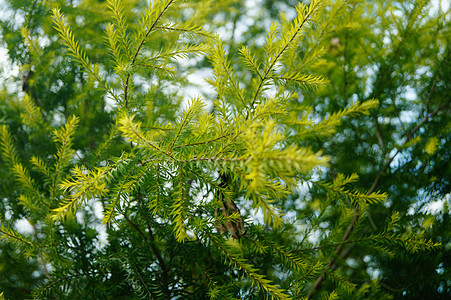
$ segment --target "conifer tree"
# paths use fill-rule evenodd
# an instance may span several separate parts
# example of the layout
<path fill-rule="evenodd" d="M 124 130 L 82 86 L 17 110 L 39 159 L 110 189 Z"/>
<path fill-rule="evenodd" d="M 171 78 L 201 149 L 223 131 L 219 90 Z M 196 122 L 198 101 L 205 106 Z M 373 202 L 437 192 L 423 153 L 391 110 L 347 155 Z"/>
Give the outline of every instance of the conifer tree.
<path fill-rule="evenodd" d="M 264 28 L 254 27 L 256 40 L 240 43 L 215 34 L 228 27 L 223 18 L 232 18 L 235 30 L 245 4 L 240 1 L 191 1 L 169 0 L 50 1 L 10 2 L 9 8 L 26 11 L 23 24 L 1 24 L 11 60 L 21 66 L 23 93 L 2 92 L 2 117 L 0 131 L 2 194 L 0 222 L 1 262 L 12 264 L 2 269 L 1 291 L 7 298 L 64 299 L 94 298 L 160 299 L 300 299 L 314 297 L 366 299 L 387 297 L 391 294 L 365 272 L 364 285 L 343 264 L 347 249 L 358 249 L 356 255 L 370 255 L 379 251 L 378 260 L 401 253 L 422 254 L 440 250 L 441 244 L 424 231 L 410 230 L 399 222 L 406 214 L 383 209 L 391 191 L 388 185 L 380 185 L 387 161 L 379 162 L 378 181 L 371 185 L 359 156 L 348 160 L 349 167 L 335 161 L 345 154 L 332 151 L 348 123 L 366 127 L 364 120 L 377 118 L 386 105 L 386 78 L 399 74 L 392 70 L 394 62 L 381 55 L 381 77 L 369 95 L 364 88 L 364 79 L 351 72 L 354 81 L 333 74 L 344 50 L 344 71 L 354 72 L 362 59 L 360 49 L 346 43 L 368 42 L 355 20 L 372 9 L 362 1 L 315 1 L 293 5 L 294 18 L 283 17 Z M 215 90 L 189 98 L 184 97 L 190 71 L 199 67 L 211 70 L 205 81 Z M 430 96 L 423 124 L 450 107 Z M 412 21 L 406 25 L 407 31 L 423 24 L 424 7 L 405 7 Z M 399 56 L 402 40 L 388 51 L 388 58 Z M 418 129 L 414 127 L 399 149 L 407 147 Z M 436 152 L 438 141 L 429 143 L 427 154 Z M 375 212 L 383 216 L 370 231 Z M 14 268 L 8 255 L 27 273 Z M 442 49 L 443 37 L 439 34 L 437 49 Z M 337 85 L 344 93 L 333 96 Z M 402 67 L 413 68 L 402 61 L 396 62 Z M 442 85 L 432 82 L 429 90 Z M 32 230 L 24 232 L 24 222 Z M 376 30 L 372 38 L 379 42 Z"/>

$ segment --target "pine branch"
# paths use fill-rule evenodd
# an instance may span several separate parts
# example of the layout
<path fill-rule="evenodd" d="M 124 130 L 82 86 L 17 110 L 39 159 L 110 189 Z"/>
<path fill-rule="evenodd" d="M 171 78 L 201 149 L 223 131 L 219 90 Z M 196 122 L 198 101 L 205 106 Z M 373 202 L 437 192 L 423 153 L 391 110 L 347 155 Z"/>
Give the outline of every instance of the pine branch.
<path fill-rule="evenodd" d="M 250 106 L 252 108 L 256 102 L 257 98 L 261 91 L 267 80 L 271 78 L 275 68 L 276 64 L 282 56 L 287 49 L 291 46 L 294 40 L 298 37 L 302 30 L 305 24 L 312 18 L 314 14 L 321 6 L 321 1 L 317 0 L 312 0 L 308 7 L 301 3 L 296 7 L 297 15 L 290 28 L 288 32 L 282 32 L 283 39 L 277 48 L 278 52 L 274 57 L 269 60 L 269 65 L 267 66 L 262 79 L 260 83 L 255 92 L 252 102 Z"/>
<path fill-rule="evenodd" d="M 222 135 L 216 138 L 215 138 L 208 140 L 194 143 L 179 145 L 174 146 L 173 149 L 182 148 L 193 146 L 195 146 L 207 144 L 209 145 L 212 144 L 212 143 L 227 137 L 231 135 L 233 133 L 228 133 L 223 135 Z"/>
<path fill-rule="evenodd" d="M 273 252 L 274 253 L 281 258 L 282 258 L 283 262 L 286 263 L 293 269 L 297 272 L 300 272 L 304 270 L 308 267 L 308 264 L 302 261 L 302 259 L 296 255 L 293 251 L 288 250 L 284 247 L 278 244 L 277 243 L 266 238 L 262 235 L 259 235 L 259 239 L 260 238 L 270 247 Z"/>
<path fill-rule="evenodd" d="M 71 149 L 72 143 L 72 136 L 75 132 L 79 119 L 74 116 L 68 119 L 65 125 L 62 129 L 53 131 L 54 141 L 62 144 L 58 148 L 56 158 L 56 162 L 54 168 L 54 172 L 52 180 L 51 195 L 52 199 L 56 197 L 56 188 L 60 181 L 60 177 L 61 169 L 65 167 L 69 162 L 69 160 L 75 151 Z"/>
<path fill-rule="evenodd" d="M 154 3 L 152 8 L 146 11 L 143 17 L 140 21 L 143 30 L 138 36 L 138 46 L 134 54 L 131 62 L 133 66 L 147 38 L 151 32 L 155 29 L 157 24 L 173 2 L 176 0 L 159 0 Z M 152 19 L 151 19 L 154 14 L 156 16 Z M 150 26 L 146 25 L 150 23 Z"/>
<path fill-rule="evenodd" d="M 111 144 L 114 138 L 116 137 L 118 130 L 119 123 L 117 119 L 112 129 L 109 131 L 108 138 L 102 143 L 100 145 L 95 152 L 95 157 L 93 161 L 94 162 L 93 165 L 95 165 L 102 154 Z"/>
<path fill-rule="evenodd" d="M 42 298 L 46 296 L 47 291 L 52 289 L 54 286 L 59 284 L 62 282 L 69 281 L 73 279 L 74 278 L 82 277 L 83 276 L 87 276 L 100 273 L 100 271 L 96 270 L 98 271 L 93 271 L 89 273 L 76 274 L 68 275 L 60 277 L 55 280 L 48 282 L 46 285 L 39 289 L 37 293 L 36 292 L 33 299 L 44 299 Z"/>
<path fill-rule="evenodd" d="M 162 275 L 167 294 L 169 295 L 170 294 L 169 287 L 169 275 L 167 267 L 162 256 L 161 255 L 160 250 L 157 248 L 156 243 L 155 237 L 152 229 L 149 223 L 150 218 L 148 216 L 148 211 L 144 209 L 140 195 L 137 198 L 138 203 L 140 208 L 142 212 L 147 218 L 147 227 L 150 240 L 150 244 L 152 251 L 156 257 L 162 270 Z"/>
<path fill-rule="evenodd" d="M 24 123 L 40 131 L 45 131 L 49 127 L 46 123 L 42 113 L 40 107 L 39 108 L 33 100 L 32 102 L 31 96 L 27 93 L 22 100 L 25 107 L 25 113 L 21 114 L 22 119 Z"/>
<path fill-rule="evenodd" d="M 321 76 L 309 75 L 305 75 L 298 73 L 285 73 L 287 74 L 283 74 L 276 76 L 268 77 L 274 80 L 289 82 L 294 82 L 305 87 L 313 86 L 314 87 L 325 84 L 326 80 Z"/>
<path fill-rule="evenodd" d="M 214 71 L 216 82 L 211 82 L 211 84 L 215 86 L 220 97 L 224 96 L 227 85 L 233 94 L 237 97 L 243 106 L 246 107 L 246 103 L 244 99 L 243 89 L 239 87 L 239 83 L 237 78 L 227 58 L 224 47 L 224 43 L 220 40 L 216 38 L 214 47 L 211 54 L 211 58 L 214 64 Z"/>
<path fill-rule="evenodd" d="M 127 114 L 123 114 L 119 121 L 120 125 L 119 130 L 123 132 L 124 137 L 131 139 L 132 142 L 143 145 L 149 146 L 154 149 L 158 152 L 163 154 L 168 157 L 173 161 L 177 162 L 178 161 L 171 153 L 164 150 L 154 143 L 146 139 L 146 138 L 143 134 L 140 129 L 141 123 L 137 122 L 133 122 L 134 116 L 128 116 Z"/>
<path fill-rule="evenodd" d="M 358 211 L 354 215 L 352 220 L 344 234 L 339 245 L 335 251 L 335 256 L 331 259 L 326 267 L 331 269 L 335 264 L 336 259 L 340 256 L 342 256 L 346 253 L 343 252 L 343 247 L 354 229 L 354 227 L 361 215 Z M 376 189 L 380 179 L 381 174 L 385 173 L 391 163 L 395 157 L 399 153 L 399 149 L 386 163 L 380 172 L 378 172 L 374 180 L 372 185 L 367 194 L 372 194 Z M 418 130 L 440 111 L 441 107 L 440 105 L 434 112 L 422 119 L 422 120 L 414 129 L 411 133 L 405 135 L 406 137 L 404 143 L 408 142 Z M 307 297 L 311 298 L 314 293 L 319 290 L 325 278 L 322 273 L 317 279 L 312 287 L 309 292 Z"/>
<path fill-rule="evenodd" d="M 210 47 L 205 44 L 186 45 L 182 45 L 174 48 L 165 49 L 164 51 L 160 51 L 157 55 L 146 58 L 142 62 L 141 60 L 137 61 L 136 65 L 148 67 L 154 67 L 150 63 L 153 61 L 158 61 L 162 59 L 166 59 L 173 58 L 171 59 L 182 58 L 188 58 L 190 54 L 197 56 L 202 53 L 206 53 L 210 51 Z"/>
<path fill-rule="evenodd" d="M 42 54 L 42 50 L 36 38 L 34 40 L 29 30 L 26 26 L 24 26 L 20 28 L 21 33 L 22 37 L 23 37 L 28 45 L 27 45 L 31 55 L 35 57 L 40 57 Z"/>
<path fill-rule="evenodd" d="M 239 51 L 240 54 L 243 58 L 244 63 L 259 76 L 260 80 L 264 79 L 263 78 L 260 72 L 260 65 L 258 62 L 256 57 L 250 53 L 250 49 L 245 46 L 243 46 Z"/>
<path fill-rule="evenodd" d="M 13 166 L 12 170 L 17 180 L 22 186 L 25 190 L 27 192 L 31 194 L 36 199 L 40 199 L 41 203 L 48 207 L 50 207 L 48 204 L 43 201 L 41 194 L 36 186 L 36 185 L 35 181 L 31 178 L 28 172 L 23 166 L 22 164 L 18 163 L 17 164 Z"/>
<path fill-rule="evenodd" d="M 212 38 L 212 35 L 208 32 L 204 30 L 202 26 L 197 25 L 193 24 L 187 24 L 183 27 L 174 27 L 169 24 L 165 26 L 155 26 L 156 29 L 160 29 L 166 31 L 171 31 L 178 32 L 186 34 L 195 35 L 200 35 L 208 38 Z"/>
<path fill-rule="evenodd" d="M 53 209 L 52 219 L 56 221 L 66 216 L 72 216 L 75 212 L 77 207 L 82 201 L 86 201 L 97 196 L 102 197 L 107 191 L 106 185 L 107 175 L 111 170 L 111 167 L 96 168 L 95 170 L 89 171 L 77 165 L 72 170 L 72 176 L 70 179 L 64 180 L 60 183 L 60 188 L 69 193 L 69 195 L 61 202 L 62 206 Z"/>
<path fill-rule="evenodd" d="M 200 97 L 197 97 L 192 100 L 190 104 L 188 104 L 188 110 L 181 116 L 180 121 L 180 125 L 175 135 L 169 146 L 170 151 L 172 152 L 172 149 L 174 145 L 181 133 L 184 128 L 188 126 L 188 125 L 192 120 L 198 112 L 200 112 L 203 107 L 203 104 Z"/>
<path fill-rule="evenodd" d="M 126 21 L 124 17 L 124 6 L 120 4 L 121 0 L 107 0 L 109 10 L 112 17 L 113 17 L 114 23 L 119 32 L 119 36 L 120 37 L 116 38 L 114 26 L 112 25 L 107 26 L 107 32 L 110 32 L 109 37 L 111 37 L 110 42 L 111 49 L 113 50 L 114 56 L 117 60 L 120 58 L 120 52 L 116 49 L 117 40 L 122 45 L 121 50 L 124 51 L 127 58 L 131 58 L 131 53 L 129 48 L 131 44 L 127 31 L 128 29 Z"/>
<path fill-rule="evenodd" d="M 1 146 L 2 153 L 7 163 L 12 167 L 18 163 L 17 156 L 17 152 L 13 144 L 12 137 L 6 125 L 2 125 L 0 128 L 0 132 Z"/>
<path fill-rule="evenodd" d="M 267 279 L 262 275 L 259 274 L 255 268 L 244 259 L 233 254 L 231 250 L 226 248 L 226 246 L 221 244 L 218 240 L 209 233 L 205 232 L 209 238 L 225 255 L 232 263 L 242 271 L 256 284 L 271 295 L 271 297 L 278 299 L 292 299 L 274 284 L 273 284 Z"/>
<path fill-rule="evenodd" d="M 325 136 L 329 136 L 335 133 L 336 129 L 341 123 L 341 119 L 345 118 L 345 117 L 349 118 L 356 117 L 360 115 L 368 115 L 370 112 L 370 110 L 375 108 L 379 105 L 379 101 L 375 99 L 373 99 L 366 101 L 362 102 L 358 101 L 346 108 L 337 112 L 333 113 L 324 120 L 317 123 L 312 122 L 314 121 L 309 120 L 306 114 L 301 120 L 297 120 L 297 116 L 293 114 L 284 123 L 292 126 L 296 126 L 297 134 L 299 137 L 304 138 L 309 135 L 315 136 L 320 135 Z"/>
<path fill-rule="evenodd" d="M 0 234 L 0 239 L 5 239 L 9 241 L 14 243 L 19 246 L 22 247 L 25 245 L 31 248 L 37 248 L 41 247 L 41 245 L 37 243 L 32 242 L 32 241 L 23 235 L 9 228 L 4 227 L 4 226 L 1 222 L 0 225 L 0 230 L 1 236 Z"/>
<path fill-rule="evenodd" d="M 78 43 L 75 39 L 70 29 L 67 24 L 65 16 L 61 13 L 59 9 L 53 7 L 52 12 L 53 16 L 52 16 L 55 28 L 58 32 L 59 37 L 63 40 L 63 44 L 68 48 L 72 57 L 92 76 L 96 79 L 96 80 L 111 97 L 118 103 L 121 103 L 118 97 L 108 85 L 105 79 L 101 78 L 98 66 L 91 64 L 87 56 L 80 48 Z"/>
<path fill-rule="evenodd" d="M 30 161 L 35 168 L 37 170 L 47 177 L 49 180 L 51 177 L 51 173 L 48 166 L 47 166 L 45 162 L 42 161 L 39 157 L 33 156 L 32 157 Z"/>

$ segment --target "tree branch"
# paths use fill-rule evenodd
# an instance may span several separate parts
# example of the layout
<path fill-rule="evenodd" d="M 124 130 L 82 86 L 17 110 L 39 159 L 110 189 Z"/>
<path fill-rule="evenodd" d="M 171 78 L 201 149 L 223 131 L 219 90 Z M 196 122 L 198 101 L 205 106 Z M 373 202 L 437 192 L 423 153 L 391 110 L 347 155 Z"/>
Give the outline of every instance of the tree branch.
<path fill-rule="evenodd" d="M 336 249 L 334 255 L 326 266 L 326 268 L 333 270 L 337 267 L 335 263 L 338 257 L 345 258 L 348 256 L 351 250 L 351 247 L 343 252 L 343 248 L 350 236 L 353 230 L 356 223 L 361 216 L 359 212 L 357 211 L 343 236 L 339 245 Z M 411 140 L 416 132 L 426 123 L 432 118 L 439 113 L 446 104 L 442 104 L 437 107 L 434 112 L 422 119 L 422 121 L 410 132 L 405 134 L 405 141 L 402 143 L 405 144 Z M 400 152 L 401 147 L 399 147 L 395 154 L 393 154 L 391 158 L 387 160 L 383 168 L 377 174 L 367 194 L 373 193 L 379 184 L 381 176 L 383 176 L 395 158 Z M 307 298 L 311 298 L 314 293 L 319 290 L 321 286 L 325 279 L 325 276 L 323 272 L 317 279 L 308 293 Z"/>

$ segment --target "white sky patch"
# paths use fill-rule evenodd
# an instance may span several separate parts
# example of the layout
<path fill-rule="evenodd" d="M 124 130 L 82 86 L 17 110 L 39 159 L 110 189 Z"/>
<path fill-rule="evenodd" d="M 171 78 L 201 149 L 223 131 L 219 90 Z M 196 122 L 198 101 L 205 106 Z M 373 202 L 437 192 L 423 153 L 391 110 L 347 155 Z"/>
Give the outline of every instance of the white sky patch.
<path fill-rule="evenodd" d="M 407 100 L 412 101 L 416 99 L 417 99 L 418 96 L 414 88 L 408 86 L 405 88 L 405 92 L 404 96 L 406 99 Z"/>
<path fill-rule="evenodd" d="M 369 275 L 370 275 L 373 280 L 375 280 L 379 279 L 379 278 L 381 274 L 380 270 L 372 267 L 368 267 L 370 268 L 367 268 L 367 271 Z"/>
<path fill-rule="evenodd" d="M 427 199 L 419 200 L 411 204 L 407 211 L 407 215 L 415 215 L 418 211 L 425 214 L 434 215 L 438 215 L 444 213 L 443 209 L 444 209 L 446 203 L 448 207 L 451 205 L 451 193 L 444 195 L 444 197 L 440 199 Z M 424 192 L 424 190 L 421 190 L 417 193 L 421 196 Z"/>
<path fill-rule="evenodd" d="M 13 10 L 8 9 L 6 5 L 4 0 L 0 0 L 0 20 L 7 20 L 11 21 L 13 18 L 14 20 L 15 21 L 11 22 L 16 29 L 20 28 L 24 22 L 24 18 L 22 14 L 15 14 Z"/>
<path fill-rule="evenodd" d="M 212 76 L 212 70 L 205 68 L 194 72 L 188 75 L 187 78 L 190 84 L 188 86 L 183 88 L 183 92 L 184 102 L 188 102 L 190 100 L 199 96 L 203 96 L 202 99 L 206 105 L 206 109 L 210 110 L 213 104 L 211 100 L 213 95 L 216 93 L 214 87 L 207 83 L 205 79 Z"/>
<path fill-rule="evenodd" d="M 431 13 L 436 13 L 440 10 L 442 11 L 440 12 L 448 13 L 448 20 L 450 14 L 449 14 L 451 3 L 451 1 L 447 0 L 433 0 L 435 1 L 431 1 L 432 6 Z"/>
<path fill-rule="evenodd" d="M 15 82 L 9 82 L 14 78 L 18 78 L 20 69 L 16 64 L 11 64 L 6 46 L 3 42 L 3 36 L 0 31 L 0 73 L 1 75 L 0 84 L 5 84 L 5 88 L 10 92 L 19 92 L 21 89 L 20 84 L 16 84 Z M 14 19 L 15 28 L 20 28 L 24 20 L 23 16 L 19 14 L 14 14 L 13 11 L 6 8 L 5 0 L 0 0 L 0 20 L 4 21 Z"/>
<path fill-rule="evenodd" d="M 442 213 L 444 208 L 445 204 L 446 203 L 450 204 L 451 196 L 451 194 L 447 194 L 444 198 L 435 200 L 428 203 L 421 209 L 421 212 L 428 213 L 426 214 L 436 215 Z"/>
<path fill-rule="evenodd" d="M 0 77 L 1 77 L 0 82 L 9 92 L 13 93 L 17 93 L 21 92 L 21 85 L 18 79 L 19 78 L 20 68 L 16 64 L 12 64 L 8 59 L 8 53 L 6 47 L 1 43 L 2 37 L 4 36 L 0 35 Z"/>
<path fill-rule="evenodd" d="M 98 240 L 96 244 L 96 248 L 100 249 L 106 245 L 108 244 L 108 236 L 106 230 L 108 225 L 102 223 L 101 221 L 104 217 L 103 208 L 101 201 L 97 200 L 96 200 L 92 202 L 91 207 L 93 211 L 96 218 L 100 221 L 99 223 L 95 224 L 94 228 L 98 233 L 98 237 L 97 235 Z"/>
<path fill-rule="evenodd" d="M 307 239 L 310 243 L 314 244 L 318 243 L 319 240 L 320 242 L 320 236 L 321 238 L 322 231 L 318 230 L 312 230 L 309 235 Z"/>
<path fill-rule="evenodd" d="M 94 243 L 97 249 L 101 249 L 108 244 L 108 236 L 106 230 L 108 225 L 104 224 L 101 220 L 104 218 L 102 202 L 97 199 L 89 200 L 88 203 L 79 208 L 79 210 L 76 214 L 76 218 L 78 223 L 82 224 L 88 222 L 85 220 L 83 212 L 80 210 L 92 211 L 94 215 L 98 220 L 98 222 L 93 221 L 89 226 L 97 231 L 98 235 L 97 236 L 97 241 Z"/>
<path fill-rule="evenodd" d="M 98 242 L 96 243 L 96 247 L 97 249 L 101 249 L 108 244 L 108 235 L 106 231 L 106 227 L 109 226 L 105 224 L 103 225 L 97 225 L 95 228 L 95 229 L 98 233 L 97 239 L 98 237 Z"/>
<path fill-rule="evenodd" d="M 110 112 L 117 108 L 118 105 L 117 104 L 113 97 L 108 93 L 107 92 L 104 96 L 105 106 L 105 110 L 106 112 Z"/>
<path fill-rule="evenodd" d="M 261 0 L 247 0 L 245 5 L 247 10 L 247 15 L 251 17 L 257 17 L 259 13 L 263 1 Z"/>
<path fill-rule="evenodd" d="M 253 221 L 253 223 L 263 225 L 265 224 L 264 219 L 264 215 L 262 209 L 254 209 L 254 208 L 249 210 L 249 219 Z"/>
<path fill-rule="evenodd" d="M 99 220 L 103 219 L 104 216 L 103 211 L 102 203 L 100 201 L 96 201 L 92 204 L 92 208 L 94 212 L 94 214 Z"/>
<path fill-rule="evenodd" d="M 32 234 L 34 231 L 32 226 L 28 220 L 24 218 L 20 219 L 15 222 L 15 227 L 19 233 L 27 235 L 28 234 Z"/>
<path fill-rule="evenodd" d="M 417 120 L 419 116 L 418 115 L 415 111 L 401 111 L 400 114 L 400 118 L 402 122 L 407 123 L 412 121 L 413 120 Z"/>

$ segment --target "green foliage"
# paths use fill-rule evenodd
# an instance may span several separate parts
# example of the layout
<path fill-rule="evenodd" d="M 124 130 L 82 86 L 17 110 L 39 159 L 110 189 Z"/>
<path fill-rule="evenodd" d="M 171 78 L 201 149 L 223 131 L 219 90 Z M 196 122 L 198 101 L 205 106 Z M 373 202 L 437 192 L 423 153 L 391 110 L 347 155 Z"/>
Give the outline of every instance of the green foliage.
<path fill-rule="evenodd" d="M 383 181 L 399 152 L 421 150 L 422 156 L 442 156 L 450 133 L 436 125 L 430 138 L 413 137 L 426 123 L 450 107 L 435 89 L 446 92 L 445 69 L 431 70 L 436 76 L 429 89 L 422 90 L 425 79 L 417 80 L 414 68 L 406 62 L 408 57 L 418 57 L 402 43 L 419 36 L 421 26 L 435 27 L 445 16 L 426 16 L 427 1 L 383 4 L 379 1 L 312 1 L 307 5 L 300 2 L 292 8 L 294 18 L 290 20 L 283 14 L 262 26 L 258 15 L 242 43 L 214 34 L 226 28 L 220 18 L 234 17 L 234 27 L 242 15 L 243 1 L 192 1 L 158 0 L 147 3 L 135 0 L 81 1 L 75 5 L 59 1 L 42 2 L 22 0 L 8 7 L 18 11 L 27 6 L 26 21 L 19 29 L 2 22 L 2 29 L 11 61 L 20 65 L 24 73 L 22 93 L 1 93 L 0 161 L 1 191 L 0 254 L 15 255 L 20 265 L 36 278 L 19 275 L 26 289 L 18 289 L 6 279 L 0 281 L 0 288 L 9 298 L 62 299 L 96 298 L 237 299 L 299 299 L 378 298 L 390 297 L 370 272 L 365 256 L 382 265 L 385 259 L 443 251 L 449 240 L 435 239 L 430 228 L 437 224 L 426 214 L 420 226 L 406 219 L 408 206 L 392 204 L 403 188 L 399 178 L 392 186 Z M 398 106 L 407 111 L 409 106 L 404 84 L 411 78 L 420 95 L 426 95 L 424 119 L 403 136 L 382 118 L 401 119 Z M 212 71 L 205 79 L 215 90 L 193 97 L 184 95 L 190 86 L 188 73 L 199 68 Z M 444 66 L 448 52 L 441 30 L 434 49 L 440 53 Z M 378 17 L 382 27 L 387 25 L 389 46 L 384 45 L 384 33 L 372 23 Z M 370 90 L 367 78 L 375 66 L 380 67 Z M 437 178 L 446 188 L 431 183 L 429 193 L 446 189 L 448 182 Z M 9 275 L 1 266 L 6 258 L 0 257 L 1 278 Z M 359 154 L 352 143 L 367 150 L 369 154 Z M 406 79 L 392 65 L 407 71 Z M 379 144 L 378 157 L 370 152 Z M 12 46 L 15 40 L 22 41 L 17 49 Z M 388 18 L 384 11 L 397 10 Z M 31 224 L 29 232 L 20 224 Z M 410 110 L 417 114 L 419 104 Z"/>

